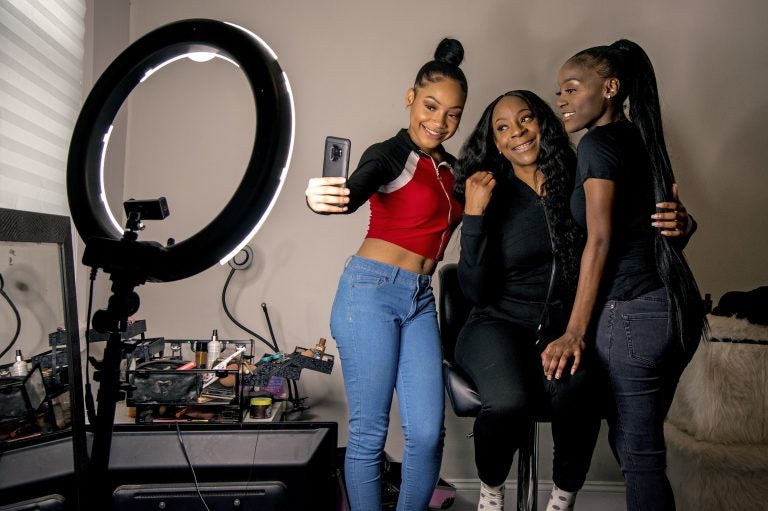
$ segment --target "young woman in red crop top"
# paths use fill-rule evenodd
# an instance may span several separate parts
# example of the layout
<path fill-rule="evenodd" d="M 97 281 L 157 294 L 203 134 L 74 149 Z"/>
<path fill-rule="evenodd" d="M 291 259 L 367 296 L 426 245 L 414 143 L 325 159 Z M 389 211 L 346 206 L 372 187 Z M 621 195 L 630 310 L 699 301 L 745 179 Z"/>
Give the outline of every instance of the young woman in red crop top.
<path fill-rule="evenodd" d="M 380 462 L 385 443 L 393 392 L 397 392 L 404 437 L 402 476 L 397 511 L 426 509 L 438 479 L 443 443 L 444 395 L 441 366 L 441 347 L 431 277 L 451 235 L 462 216 L 462 206 L 453 196 L 453 158 L 441 144 L 456 133 L 467 95 L 467 80 L 459 67 L 464 51 L 458 40 L 445 39 L 438 45 L 434 59 L 423 66 L 405 97 L 409 113 L 409 126 L 393 137 L 368 148 L 351 178 L 311 178 L 305 193 L 308 206 L 315 212 L 326 214 L 349 214 L 369 200 L 371 216 L 368 233 L 356 254 L 349 259 L 340 280 L 331 315 L 331 331 L 339 350 L 349 408 L 349 434 L 345 463 L 345 478 L 352 511 L 381 510 Z"/>

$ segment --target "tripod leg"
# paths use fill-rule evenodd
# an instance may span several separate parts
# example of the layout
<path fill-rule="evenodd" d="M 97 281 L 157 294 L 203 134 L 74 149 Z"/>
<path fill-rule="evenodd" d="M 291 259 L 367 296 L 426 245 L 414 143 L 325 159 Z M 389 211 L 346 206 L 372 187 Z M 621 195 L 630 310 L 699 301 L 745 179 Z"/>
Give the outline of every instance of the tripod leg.
<path fill-rule="evenodd" d="M 518 492 L 517 507 L 518 511 L 535 511 L 537 507 L 538 487 L 537 489 L 538 475 L 538 421 L 532 420 L 529 425 L 528 434 L 518 453 Z"/>
<path fill-rule="evenodd" d="M 108 470 L 112 433 L 113 428 L 120 374 L 119 370 L 122 353 L 121 337 L 119 332 L 112 332 L 109 337 L 104 355 L 98 398 L 97 416 L 93 432 L 93 441 L 89 469 L 90 475 L 89 479 L 94 483 L 91 487 L 95 490 L 98 501 L 93 509 L 106 509 L 110 507 L 109 500 L 103 500 L 110 498 L 110 488 L 108 474 Z"/>

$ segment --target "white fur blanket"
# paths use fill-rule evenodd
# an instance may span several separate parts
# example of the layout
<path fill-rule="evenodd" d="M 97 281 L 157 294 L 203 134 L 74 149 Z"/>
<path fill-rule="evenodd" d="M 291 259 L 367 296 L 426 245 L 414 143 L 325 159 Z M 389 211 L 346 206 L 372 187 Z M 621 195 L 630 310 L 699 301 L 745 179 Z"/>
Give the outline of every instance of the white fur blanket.
<path fill-rule="evenodd" d="M 668 422 L 699 441 L 721 444 L 745 444 L 768 445 L 768 345 L 726 342 L 703 341 L 681 378 L 673 404 L 668 416 Z M 709 316 L 712 339 L 741 339 L 768 340 L 768 327 L 731 317 Z"/>
<path fill-rule="evenodd" d="M 764 511 L 768 497 L 768 345 L 731 342 L 703 341 L 681 379 L 664 429 L 668 451 L 668 473 L 680 511 Z M 743 319 L 729 317 L 709 316 L 712 338 L 737 341 L 741 339 L 768 340 L 768 327 L 752 324 Z"/>
<path fill-rule="evenodd" d="M 699 441 L 679 430 L 669 422 L 665 425 L 665 433 L 668 446 L 668 475 L 674 491 L 678 511 L 765 511 L 768 494 L 768 445 L 733 444 L 727 445 Z"/>

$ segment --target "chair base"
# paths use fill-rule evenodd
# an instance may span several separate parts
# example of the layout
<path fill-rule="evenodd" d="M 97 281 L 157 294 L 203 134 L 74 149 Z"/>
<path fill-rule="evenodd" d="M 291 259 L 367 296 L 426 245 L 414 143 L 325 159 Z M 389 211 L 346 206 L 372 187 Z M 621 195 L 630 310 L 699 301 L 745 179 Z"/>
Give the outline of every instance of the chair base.
<path fill-rule="evenodd" d="M 539 422 L 534 420 L 529 425 L 527 438 L 519 450 L 518 457 L 517 511 L 534 511 L 537 509 L 538 493 L 538 454 Z"/>

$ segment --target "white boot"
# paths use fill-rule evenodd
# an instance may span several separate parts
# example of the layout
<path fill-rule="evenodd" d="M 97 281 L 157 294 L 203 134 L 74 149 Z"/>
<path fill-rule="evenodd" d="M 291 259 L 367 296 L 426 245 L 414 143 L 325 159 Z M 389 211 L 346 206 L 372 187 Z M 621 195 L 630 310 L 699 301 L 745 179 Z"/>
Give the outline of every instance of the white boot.
<path fill-rule="evenodd" d="M 561 489 L 553 484 L 553 486 L 549 501 L 547 506 L 546 511 L 568 511 L 573 510 L 577 493 L 578 492 L 569 492 Z"/>
<path fill-rule="evenodd" d="M 487 485 L 481 481 L 480 494 L 477 511 L 503 511 L 504 507 L 503 505 L 504 497 L 504 484 L 495 487 Z"/>

